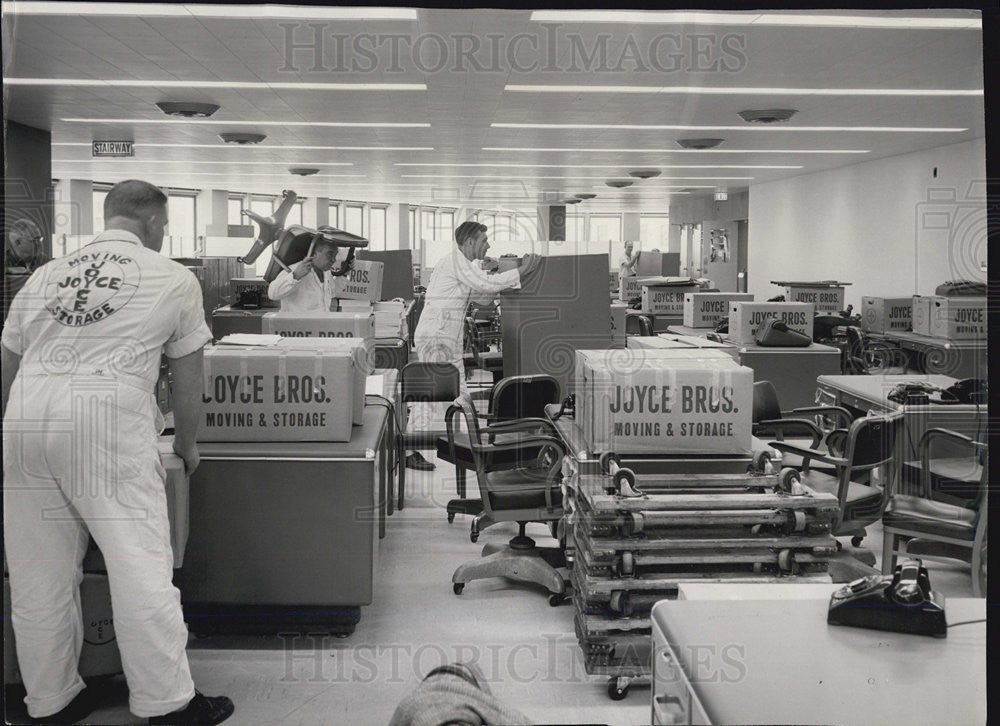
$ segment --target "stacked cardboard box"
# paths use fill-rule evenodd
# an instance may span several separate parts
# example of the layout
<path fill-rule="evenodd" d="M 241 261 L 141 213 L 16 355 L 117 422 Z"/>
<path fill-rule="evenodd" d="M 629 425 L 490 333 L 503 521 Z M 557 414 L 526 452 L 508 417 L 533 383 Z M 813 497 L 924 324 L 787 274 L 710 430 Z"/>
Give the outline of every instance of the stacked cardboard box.
<path fill-rule="evenodd" d="M 376 261 L 355 260 L 353 268 L 346 275 L 334 277 L 334 297 L 341 299 L 353 299 L 374 302 L 382 298 L 383 263 Z"/>
<path fill-rule="evenodd" d="M 913 297 L 888 298 L 867 296 L 862 298 L 861 325 L 862 330 L 874 333 L 897 332 L 905 332 L 912 328 Z"/>
<path fill-rule="evenodd" d="M 754 295 L 747 293 L 687 293 L 684 297 L 684 326 L 695 328 L 714 328 L 723 320 L 728 318 L 731 303 L 739 301 L 745 302 L 754 300 Z"/>
<path fill-rule="evenodd" d="M 769 302 L 730 302 L 728 340 L 742 344 L 754 344 L 754 337 L 761 326 L 769 319 L 774 318 L 784 323 L 790 328 L 812 338 L 815 313 L 812 303 Z"/>
<path fill-rule="evenodd" d="M 817 312 L 829 312 L 834 313 L 844 310 L 845 292 L 844 286 L 833 283 L 789 283 L 784 289 L 784 295 L 787 302 L 799 302 L 812 304 Z"/>
<path fill-rule="evenodd" d="M 953 340 L 970 340 L 985 339 L 987 335 L 987 309 L 985 297 L 956 297 L 934 296 L 924 297 L 914 296 L 913 301 L 913 331 L 922 335 Z"/>
<path fill-rule="evenodd" d="M 642 283 L 642 312 L 657 315 L 683 315 L 686 295 L 693 293 L 700 289 L 699 285 L 694 283 L 682 284 L 690 279 L 688 278 L 655 277 L 644 279 Z"/>
<path fill-rule="evenodd" d="M 356 313 L 328 313 L 306 314 L 277 312 L 262 315 L 262 334 L 276 334 L 285 337 L 350 337 L 371 338 L 375 337 L 375 321 L 374 314 Z"/>

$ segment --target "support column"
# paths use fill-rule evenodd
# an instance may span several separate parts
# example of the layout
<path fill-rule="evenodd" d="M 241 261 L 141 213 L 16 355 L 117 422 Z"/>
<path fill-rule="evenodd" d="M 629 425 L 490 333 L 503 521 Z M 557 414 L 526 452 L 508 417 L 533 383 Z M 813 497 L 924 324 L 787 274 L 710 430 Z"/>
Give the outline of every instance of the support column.
<path fill-rule="evenodd" d="M 411 248 L 410 242 L 412 231 L 410 230 L 409 203 L 401 203 L 390 206 L 387 215 L 388 222 L 387 237 L 387 249 L 395 249 L 402 250 Z"/>
<path fill-rule="evenodd" d="M 315 229 L 321 226 L 330 226 L 329 215 L 329 199 L 325 197 L 309 197 L 303 203 L 303 226 L 308 228 Z"/>
<path fill-rule="evenodd" d="M 68 179 L 58 181 L 56 186 L 55 223 L 55 236 L 89 236 L 94 234 L 93 184 L 91 180 Z M 103 210 L 98 210 L 98 218 L 103 220 Z"/>
<path fill-rule="evenodd" d="M 228 237 L 228 202 L 229 194 L 227 190 L 207 189 L 200 192 L 196 198 L 196 217 L 197 237 Z"/>
<path fill-rule="evenodd" d="M 539 241 L 566 241 L 566 205 L 545 205 L 538 207 Z"/>

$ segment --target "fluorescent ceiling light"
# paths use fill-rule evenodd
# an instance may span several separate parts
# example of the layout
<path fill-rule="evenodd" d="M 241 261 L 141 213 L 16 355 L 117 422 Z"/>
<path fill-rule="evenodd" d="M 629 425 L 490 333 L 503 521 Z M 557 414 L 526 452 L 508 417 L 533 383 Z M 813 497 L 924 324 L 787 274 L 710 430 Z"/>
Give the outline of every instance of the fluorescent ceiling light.
<path fill-rule="evenodd" d="M 405 128 L 430 127 L 431 123 L 421 122 L 335 122 L 301 121 L 267 119 L 258 121 L 248 121 L 236 120 L 232 121 L 196 118 L 188 119 L 180 119 L 166 118 L 162 119 L 126 118 L 69 118 L 60 118 L 60 121 L 70 123 L 111 124 L 194 124 L 236 126 L 284 126 L 329 127 L 389 128 Z"/>
<path fill-rule="evenodd" d="M 528 129 L 574 129 L 631 130 L 685 130 L 752 131 L 784 131 L 821 132 L 915 132 L 934 133 L 967 131 L 967 128 L 938 127 L 843 126 L 825 126 L 741 125 L 723 126 L 701 125 L 651 125 L 629 124 L 565 124 L 543 123 L 491 123 L 492 128 Z"/>
<path fill-rule="evenodd" d="M 505 167 L 528 168 L 585 168 L 628 169 L 628 165 L 622 164 L 544 164 L 510 163 L 505 162 L 487 163 L 395 162 L 394 166 L 431 167 Z M 779 169 L 784 170 L 803 169 L 802 165 L 737 165 L 725 164 L 723 165 L 674 165 L 658 166 L 662 169 Z"/>
<path fill-rule="evenodd" d="M 666 86 L 598 85 L 557 85 L 547 84 L 529 85 L 509 84 L 503 89 L 507 92 L 569 93 L 669 94 L 706 95 L 774 95 L 799 96 L 983 96 L 983 89 L 942 89 L 820 88 L 741 87 Z"/>
<path fill-rule="evenodd" d="M 453 179 L 501 179 L 529 181 L 534 180 L 547 180 L 551 179 L 570 180 L 603 181 L 605 177 L 599 176 L 522 176 L 484 175 L 460 175 L 438 174 L 401 174 L 401 178 L 430 178 Z M 685 176 L 681 177 L 660 177 L 660 179 L 683 179 L 706 180 L 749 180 L 755 177 L 735 176 Z M 485 181 L 477 183 L 491 183 Z"/>
<path fill-rule="evenodd" d="M 705 25 L 756 26 L 792 26 L 893 29 L 981 29 L 981 17 L 904 17 L 882 16 L 804 14 L 769 12 L 762 13 L 657 11 L 621 11 L 551 10 L 547 11 L 534 11 L 531 16 L 532 22 L 567 23 L 688 24 Z"/>
<path fill-rule="evenodd" d="M 271 172 L 266 173 L 262 172 L 242 172 L 237 173 L 229 172 L 206 172 L 194 170 L 185 170 L 183 171 L 162 171 L 161 173 L 166 174 L 177 173 L 195 176 L 221 176 L 228 177 L 232 176 L 245 177 L 274 177 L 287 178 L 289 175 L 287 171 L 285 173 Z M 311 176 L 324 178 L 331 177 L 343 177 L 362 178 L 368 176 L 365 174 L 318 174 Z"/>
<path fill-rule="evenodd" d="M 375 91 L 396 91 L 427 90 L 426 84 L 418 83 L 369 83 L 273 82 L 188 81 L 174 80 L 109 80 L 53 78 L 3 78 L 6 85 L 37 86 L 121 87 L 178 88 L 222 89 L 312 90 L 333 91 L 339 90 L 352 91 L 370 90 Z"/>
<path fill-rule="evenodd" d="M 250 161 L 242 161 L 238 160 L 228 161 L 198 160 L 146 160 L 134 157 L 121 157 L 118 158 L 55 159 L 51 160 L 51 164 L 74 163 L 104 163 L 112 165 L 124 163 L 133 165 L 144 164 L 172 164 L 176 165 L 187 164 L 208 165 L 206 164 L 236 165 L 279 166 L 290 162 Z M 308 161 L 317 166 L 353 166 L 353 162 L 320 162 Z"/>
<path fill-rule="evenodd" d="M 135 148 L 208 148 L 217 149 L 221 148 L 246 150 L 251 149 L 267 149 L 284 151 L 289 149 L 302 150 L 330 150 L 353 151 L 433 151 L 435 147 L 407 147 L 385 146 L 321 146 L 299 145 L 264 145 L 238 146 L 222 143 L 211 144 L 165 143 L 149 143 L 141 142 L 135 144 Z M 93 147 L 91 142 L 53 142 L 51 146 L 74 146 Z M 285 163 L 286 159 L 279 163 Z"/>
<path fill-rule="evenodd" d="M 770 154 L 867 154 L 870 150 L 856 149 L 722 149 L 682 149 L 678 148 L 666 149 L 638 148 L 568 148 L 546 147 L 483 147 L 483 151 L 516 152 L 555 152 L 578 153 L 594 152 L 613 153 L 690 153 L 707 154 L 711 153 Z"/>
<path fill-rule="evenodd" d="M 394 20 L 417 21 L 417 9 L 376 7 L 339 7 L 272 5 L 247 5 L 151 4 L 83 2 L 6 2 L 2 3 L 3 12 L 23 15 L 134 16 L 138 14 L 143 17 L 200 18 L 276 18 L 364 21 Z"/>

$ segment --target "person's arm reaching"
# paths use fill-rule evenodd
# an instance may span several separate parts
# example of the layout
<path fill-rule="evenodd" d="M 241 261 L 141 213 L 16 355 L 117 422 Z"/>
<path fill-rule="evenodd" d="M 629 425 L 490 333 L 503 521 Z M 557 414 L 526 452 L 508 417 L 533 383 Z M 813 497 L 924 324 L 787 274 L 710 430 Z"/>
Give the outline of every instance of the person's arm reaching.
<path fill-rule="evenodd" d="M 4 416 L 5 414 L 11 388 L 19 368 L 21 356 L 10 350 L 5 344 L 0 347 L 0 366 L 2 366 L 2 409 Z"/>
<path fill-rule="evenodd" d="M 294 289 L 298 282 L 308 274 L 310 270 L 312 261 L 311 255 L 293 266 L 290 271 L 286 270 L 282 270 L 268 286 L 268 297 L 273 300 L 280 300 L 286 296 Z"/>
<path fill-rule="evenodd" d="M 186 473 L 190 476 L 198 466 L 200 459 L 196 443 L 197 433 L 202 410 L 203 378 L 204 373 L 203 350 L 200 348 L 194 352 L 179 358 L 168 358 L 173 390 L 174 440 L 173 449 L 184 460 Z"/>

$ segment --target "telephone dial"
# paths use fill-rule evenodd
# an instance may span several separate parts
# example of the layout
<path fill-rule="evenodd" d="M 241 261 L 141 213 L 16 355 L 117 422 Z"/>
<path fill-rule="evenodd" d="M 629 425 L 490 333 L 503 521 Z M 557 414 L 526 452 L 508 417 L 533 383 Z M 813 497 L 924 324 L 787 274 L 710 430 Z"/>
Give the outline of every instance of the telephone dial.
<path fill-rule="evenodd" d="M 899 564 L 892 575 L 871 575 L 849 583 L 832 594 L 829 605 L 827 623 L 832 624 L 939 637 L 946 637 L 945 599 L 943 595 L 931 589 L 927 571 L 919 559 L 909 559 Z"/>

